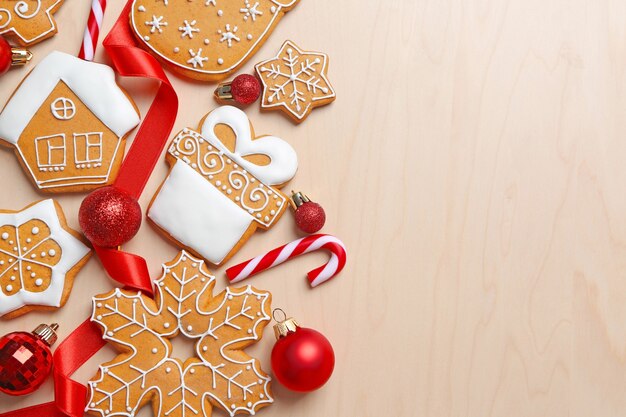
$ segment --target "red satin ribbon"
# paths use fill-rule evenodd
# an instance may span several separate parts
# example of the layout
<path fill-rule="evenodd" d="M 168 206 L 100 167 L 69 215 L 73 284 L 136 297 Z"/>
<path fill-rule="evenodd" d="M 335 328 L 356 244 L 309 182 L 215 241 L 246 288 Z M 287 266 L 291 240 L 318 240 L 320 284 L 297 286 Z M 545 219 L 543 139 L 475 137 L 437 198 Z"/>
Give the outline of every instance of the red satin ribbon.
<path fill-rule="evenodd" d="M 138 47 L 129 26 L 128 19 L 133 0 L 129 0 L 103 44 L 111 59 L 115 69 L 121 76 L 149 78 L 160 82 L 160 86 L 153 102 L 120 169 L 115 185 L 138 199 L 142 192 L 164 148 L 175 121 L 178 108 L 178 99 L 176 93 L 156 59 Z M 97 325 L 88 319 L 77 328 L 58 346 L 53 356 L 54 365 L 55 401 L 4 413 L 0 417 L 78 417 L 83 416 L 87 398 L 87 387 L 69 378 L 76 370 L 105 345 Z M 126 288 L 142 291 L 148 295 L 153 296 L 152 284 L 145 260 L 139 256 L 114 249 L 94 247 L 107 273 L 116 281 Z"/>

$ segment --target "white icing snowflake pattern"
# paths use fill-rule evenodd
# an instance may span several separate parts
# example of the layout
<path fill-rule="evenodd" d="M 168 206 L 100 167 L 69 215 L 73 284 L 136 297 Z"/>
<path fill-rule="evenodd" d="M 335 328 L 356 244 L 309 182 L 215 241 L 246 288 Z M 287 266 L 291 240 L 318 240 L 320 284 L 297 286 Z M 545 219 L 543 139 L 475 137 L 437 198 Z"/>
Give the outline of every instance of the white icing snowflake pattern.
<path fill-rule="evenodd" d="M 256 16 L 260 16 L 264 13 L 258 10 L 259 4 L 257 1 L 253 6 L 250 6 L 250 2 L 249 0 L 245 0 L 244 3 L 245 7 L 240 9 L 240 12 L 244 14 L 244 20 L 246 21 L 251 17 L 253 22 L 256 21 Z"/>
<path fill-rule="evenodd" d="M 197 66 L 203 67 L 204 66 L 203 62 L 208 61 L 208 58 L 202 56 L 202 48 L 199 48 L 197 52 L 193 52 L 193 50 L 189 48 L 189 53 L 191 57 L 187 62 L 187 63 L 192 65 L 195 69 Z"/>
<path fill-rule="evenodd" d="M 207 0 L 205 4 L 205 6 L 207 6 L 211 5 L 216 6 L 216 0 Z"/>
<path fill-rule="evenodd" d="M 156 283 L 156 292 L 154 300 L 142 294 L 119 289 L 94 298 L 92 320 L 102 326 L 103 338 L 123 352 L 111 362 L 102 365 L 96 378 L 89 382 L 90 396 L 86 410 L 104 416 L 111 415 L 132 417 L 147 402 L 154 402 L 156 416 L 178 417 L 211 416 L 213 407 L 220 408 L 231 416 L 240 413 L 254 414 L 261 408 L 273 402 L 269 389 L 270 377 L 262 370 L 258 361 L 244 352 L 243 348 L 260 340 L 264 328 L 270 320 L 271 296 L 268 292 L 256 290 L 252 287 L 228 288 L 220 294 L 213 295 L 215 280 L 202 261 L 182 251 L 173 262 L 163 265 L 164 274 Z M 183 363 L 170 357 L 172 353 L 167 341 L 178 334 L 195 341 L 195 355 Z"/>
<path fill-rule="evenodd" d="M 225 31 L 219 30 L 218 29 L 218 34 L 221 34 L 221 37 L 220 42 L 227 42 L 229 48 L 233 46 L 232 45 L 233 40 L 239 42 L 240 40 L 241 39 L 234 34 L 239 30 L 237 26 L 232 27 L 232 30 L 230 24 L 225 25 Z"/>
<path fill-rule="evenodd" d="M 200 31 L 200 29 L 194 27 L 198 21 L 194 20 L 193 19 L 190 23 L 188 20 L 184 20 L 183 25 L 184 26 L 179 27 L 179 31 L 183 32 L 182 33 L 181 37 L 184 38 L 187 36 L 191 39 L 193 38 L 193 33 L 201 32 Z"/>
<path fill-rule="evenodd" d="M 168 26 L 167 22 L 163 21 L 164 17 L 162 16 L 157 17 L 154 14 L 151 21 L 147 21 L 145 22 L 147 26 L 151 26 L 151 28 L 150 33 L 154 34 L 156 32 L 163 33 L 163 31 L 162 27 Z"/>
<path fill-rule="evenodd" d="M 256 65 L 256 69 L 264 85 L 264 107 L 269 107 L 282 105 L 295 116 L 299 119 L 303 119 L 308 114 L 318 101 L 334 99 L 335 94 L 325 75 L 327 63 L 327 58 L 325 54 L 313 52 L 303 52 L 294 44 L 288 41 L 283 46 L 276 57 Z"/>

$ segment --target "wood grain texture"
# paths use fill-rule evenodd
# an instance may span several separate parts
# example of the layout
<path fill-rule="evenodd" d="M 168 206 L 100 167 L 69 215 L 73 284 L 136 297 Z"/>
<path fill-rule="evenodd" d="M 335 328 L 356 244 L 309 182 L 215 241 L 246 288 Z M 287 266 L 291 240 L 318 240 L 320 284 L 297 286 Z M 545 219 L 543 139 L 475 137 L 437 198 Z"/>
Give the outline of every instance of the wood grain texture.
<path fill-rule="evenodd" d="M 336 347 L 337 369 L 332 381 L 321 391 L 305 396 L 290 394 L 275 384 L 277 404 L 261 413 L 268 416 L 589 417 L 620 417 L 626 414 L 626 152 L 626 2 L 614 0 L 440 0 L 360 0 L 302 0 L 245 68 L 274 55 L 285 39 L 292 39 L 305 49 L 325 51 L 331 57 L 329 77 L 337 91 L 338 101 L 313 113 L 300 127 L 278 113 L 259 114 L 257 106 L 246 110 L 257 131 L 284 137 L 299 151 L 300 171 L 292 187 L 305 190 L 325 206 L 329 220 L 325 231 L 341 237 L 349 248 L 349 265 L 339 278 L 312 291 L 303 274 L 326 258 L 312 254 L 253 279 L 256 285 L 274 292 L 274 304 L 327 335 Z M 89 314 L 89 296 L 113 287 L 94 259 L 78 277 L 67 307 L 52 315 L 34 313 L 0 325 L 0 334 L 54 320 L 62 323 L 62 338 Z M 77 53 L 83 28 L 89 5 L 83 1 L 65 5 L 57 14 L 60 35 L 34 48 L 37 62 L 52 48 Z M 172 77 L 183 104 L 174 131 L 193 126 L 216 105 L 211 98 L 213 87 Z M 1 208 L 18 208 L 38 198 L 10 150 L 0 152 L 1 175 L 13 178 L 0 195 Z M 177 252 L 146 223 L 127 249 L 146 256 L 153 274 Z M 287 217 L 269 233 L 259 233 L 229 262 L 229 266 L 295 238 L 292 221 Z M 122 80 L 144 114 L 155 91 L 151 83 Z M 0 412 L 52 398 L 51 382 L 30 398 L 0 398 Z M 25 72 L 17 69 L 1 79 L 0 101 L 4 103 Z M 144 208 L 168 170 L 164 162 L 158 166 L 141 201 Z M 75 375 L 86 382 L 98 363 L 114 355 L 106 348 Z M 60 200 L 73 226 L 81 196 L 63 196 Z M 273 337 L 268 331 L 262 343 L 250 351 L 264 359 L 266 370 Z M 120 0 L 110 2 L 104 25 L 107 31 L 123 4 Z M 226 284 L 223 269 L 215 271 L 222 285 Z M 97 60 L 107 62 L 100 48 Z"/>

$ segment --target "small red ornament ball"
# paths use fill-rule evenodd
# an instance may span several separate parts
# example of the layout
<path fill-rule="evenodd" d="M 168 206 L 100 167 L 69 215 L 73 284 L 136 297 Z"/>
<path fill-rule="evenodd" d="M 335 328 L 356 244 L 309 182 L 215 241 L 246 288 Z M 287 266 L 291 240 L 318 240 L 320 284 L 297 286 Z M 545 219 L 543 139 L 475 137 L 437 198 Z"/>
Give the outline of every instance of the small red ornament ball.
<path fill-rule="evenodd" d="M 320 388 L 328 381 L 334 371 L 335 358 L 333 349 L 329 341 L 320 333 L 313 329 L 297 327 L 297 330 L 278 340 L 273 348 L 271 356 L 271 364 L 275 376 L 280 383 L 290 390 L 300 392 L 309 392 Z"/>
<path fill-rule="evenodd" d="M 79 223 L 86 237 L 95 245 L 103 247 L 117 247 L 127 242 L 135 236 L 140 227 L 142 219 L 141 207 L 137 201 L 121 189 L 110 186 L 95 190 L 84 199 L 79 210 Z"/>
<path fill-rule="evenodd" d="M 295 212 L 295 221 L 298 228 L 304 232 L 310 234 L 316 233 L 323 228 L 326 218 L 325 212 L 321 205 L 314 202 L 309 201 L 297 208 Z"/>
<path fill-rule="evenodd" d="M 0 76 L 8 71 L 12 64 L 12 52 L 11 47 L 7 41 L 2 37 L 0 35 Z"/>
<path fill-rule="evenodd" d="M 41 339 L 31 333 L 21 332 L 12 332 L 0 338 L 0 392 L 15 396 L 25 395 L 33 392 L 39 388 L 50 373 L 52 366 L 52 354 L 48 345 Z"/>
<path fill-rule="evenodd" d="M 231 84 L 231 93 L 235 101 L 241 104 L 250 104 L 256 101 L 259 97 L 261 93 L 261 88 L 259 80 L 255 76 L 247 74 L 241 74 L 234 78 Z"/>

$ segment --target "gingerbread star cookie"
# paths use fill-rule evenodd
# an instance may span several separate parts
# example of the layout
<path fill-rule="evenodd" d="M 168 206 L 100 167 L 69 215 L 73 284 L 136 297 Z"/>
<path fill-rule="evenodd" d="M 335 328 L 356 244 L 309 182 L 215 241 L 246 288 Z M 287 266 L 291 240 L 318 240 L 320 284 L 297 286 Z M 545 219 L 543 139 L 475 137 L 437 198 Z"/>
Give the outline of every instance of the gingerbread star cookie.
<path fill-rule="evenodd" d="M 13 318 L 35 309 L 52 309 L 61 307 L 66 301 L 70 293 L 75 276 L 89 258 L 90 250 L 79 238 L 80 234 L 70 229 L 67 225 L 60 206 L 52 200 L 44 200 L 19 211 L 0 210 L 0 317 Z"/>
<path fill-rule="evenodd" d="M 303 122 L 313 109 L 330 103 L 335 100 L 335 92 L 327 77 L 329 57 L 324 53 L 303 51 L 293 41 L 286 41 L 276 56 L 255 66 L 256 71 L 263 85 L 263 95 L 261 105 L 262 109 L 271 110 L 277 109 L 282 111 L 297 123 Z"/>
<path fill-rule="evenodd" d="M 62 4 L 63 0 L 0 0 L 0 35 L 10 35 L 19 43 L 24 46 L 32 45 L 51 37 L 57 33 L 56 23 L 52 16 Z"/>
<path fill-rule="evenodd" d="M 141 293 L 118 289 L 94 298 L 92 320 L 102 328 L 103 338 L 119 351 L 119 355 L 110 362 L 102 364 L 97 374 L 89 383 L 89 398 L 86 409 L 87 413 L 97 416 L 136 416 L 140 408 L 151 402 L 155 417 L 210 417 L 215 407 L 231 416 L 242 413 L 253 415 L 259 410 L 273 402 L 270 389 L 270 377 L 262 370 L 258 361 L 246 353 L 243 349 L 261 340 L 264 328 L 270 322 L 271 294 L 251 287 L 229 288 L 214 296 L 215 280 L 202 261 L 182 251 L 173 262 L 165 264 L 163 276 L 156 282 L 156 298 L 152 299 Z M 189 358 L 173 358 L 170 339 L 180 335 L 195 342 L 194 355 Z"/>
<path fill-rule="evenodd" d="M 151 52 L 172 70 L 190 78 L 208 81 L 218 81 L 227 77 L 241 67 L 262 45 L 284 15 L 297 4 L 298 0 L 134 0 L 130 18 L 133 30 L 143 47 Z"/>

